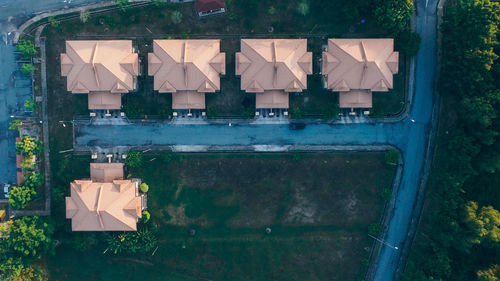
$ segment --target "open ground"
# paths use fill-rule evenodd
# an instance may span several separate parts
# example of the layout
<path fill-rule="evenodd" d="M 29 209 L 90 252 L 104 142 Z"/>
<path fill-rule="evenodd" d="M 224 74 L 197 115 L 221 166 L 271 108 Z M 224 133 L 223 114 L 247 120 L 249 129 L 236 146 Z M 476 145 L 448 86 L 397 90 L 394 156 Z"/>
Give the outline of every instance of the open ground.
<path fill-rule="evenodd" d="M 395 167 L 385 164 L 384 153 L 347 153 L 245 154 L 239 153 L 217 154 L 170 154 L 166 156 L 159 154 L 145 155 L 143 167 L 127 171 L 134 177 L 139 177 L 149 184 L 148 206 L 154 221 L 159 227 L 159 246 L 154 255 L 116 255 L 104 254 L 103 233 L 87 233 L 88 248 L 83 255 L 72 247 L 77 233 L 61 232 L 58 238 L 63 243 L 56 249 L 56 255 L 46 259 L 51 280 L 124 280 L 353 280 L 364 275 L 373 241 L 367 234 L 368 224 L 379 222 L 385 201 L 382 195 L 384 189 L 390 190 Z M 88 170 L 89 158 L 76 156 L 64 167 L 58 166 L 59 173 L 56 177 L 59 183 L 82 177 Z M 64 221 L 63 209 L 56 214 L 69 231 L 69 221 Z M 271 227 L 271 234 L 265 234 L 265 227 Z M 193 235 L 189 234 L 191 229 L 197 232 Z"/>

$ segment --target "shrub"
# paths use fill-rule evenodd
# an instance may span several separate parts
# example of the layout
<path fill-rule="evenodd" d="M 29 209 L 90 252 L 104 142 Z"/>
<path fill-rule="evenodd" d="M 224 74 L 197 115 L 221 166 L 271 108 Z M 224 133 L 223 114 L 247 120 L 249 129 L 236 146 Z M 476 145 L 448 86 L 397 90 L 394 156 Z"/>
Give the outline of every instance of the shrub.
<path fill-rule="evenodd" d="M 418 53 L 420 46 L 421 42 L 421 38 L 419 34 L 411 31 L 403 31 L 399 33 L 398 34 L 395 39 L 395 49 L 399 51 L 400 53 L 411 57 L 416 55 Z"/>
<path fill-rule="evenodd" d="M 32 156 L 41 152 L 42 148 L 42 142 L 38 141 L 31 137 L 26 135 L 23 135 L 20 141 L 16 143 L 16 152 L 19 153 L 24 154 L 22 155 Z"/>
<path fill-rule="evenodd" d="M 374 13 L 377 21 L 379 25 L 392 34 L 396 34 L 408 26 L 410 22 L 412 14 L 413 8 L 413 4 L 412 0 L 378 0 L 376 2 L 377 6 Z"/>
<path fill-rule="evenodd" d="M 384 202 L 386 202 L 391 199 L 392 194 L 392 190 L 389 188 L 384 188 L 381 193 L 381 197 Z"/>
<path fill-rule="evenodd" d="M 305 16 L 309 13 L 309 4 L 307 0 L 302 0 L 297 6 L 297 11 L 300 15 Z"/>
<path fill-rule="evenodd" d="M 14 120 L 10 122 L 9 125 L 8 129 L 11 130 L 16 130 L 20 128 L 23 124 L 21 120 Z"/>
<path fill-rule="evenodd" d="M 129 232 L 117 234 L 113 234 L 107 239 L 108 247 L 111 252 L 115 254 L 122 253 L 145 253 L 150 251 L 156 246 L 157 242 L 157 230 L 149 224 L 135 232 Z"/>
<path fill-rule="evenodd" d="M 141 183 L 139 187 L 140 191 L 143 193 L 147 193 L 149 189 L 149 186 L 145 183 Z"/>
<path fill-rule="evenodd" d="M 26 207 L 31 200 L 36 196 L 36 192 L 30 187 L 24 186 L 14 186 L 10 188 L 8 193 L 9 197 L 8 199 L 10 207 L 13 209 L 22 209 Z"/>
<path fill-rule="evenodd" d="M 297 107 L 295 107 L 292 112 L 292 118 L 297 119 L 303 118 L 302 117 L 303 115 L 301 109 Z"/>
<path fill-rule="evenodd" d="M 145 210 L 142 213 L 142 222 L 145 223 L 149 222 L 151 216 L 149 212 Z"/>
<path fill-rule="evenodd" d="M 24 105 L 26 109 L 26 110 L 31 111 L 36 111 L 38 107 L 38 106 L 34 101 L 34 100 L 30 98 L 25 101 Z"/>
<path fill-rule="evenodd" d="M 20 40 L 18 44 L 16 45 L 16 49 L 20 51 L 22 53 L 25 58 L 29 58 L 35 55 L 36 54 L 36 50 L 35 47 L 31 41 L 27 40 Z"/>
<path fill-rule="evenodd" d="M 132 151 L 130 152 L 129 152 L 126 158 L 126 162 L 130 168 L 137 168 L 142 166 L 142 152 L 136 151 Z"/>
<path fill-rule="evenodd" d="M 26 74 L 31 74 L 33 73 L 35 68 L 33 64 L 27 63 L 23 63 L 21 67 L 21 73 Z"/>
<path fill-rule="evenodd" d="M 378 236 L 382 231 L 382 227 L 377 223 L 373 223 L 368 226 L 368 234 L 372 235 L 373 236 Z"/>
<path fill-rule="evenodd" d="M 294 153 L 292 156 L 293 161 L 295 162 L 299 162 L 302 158 L 301 154 L 298 153 Z"/>
<path fill-rule="evenodd" d="M 173 24 L 180 24 L 182 21 L 182 13 L 179 11 L 173 11 L 170 16 L 170 18 Z"/>
<path fill-rule="evenodd" d="M 58 20 L 56 20 L 54 16 L 50 16 L 49 18 L 48 16 L 48 21 L 52 28 L 53 26 L 54 28 L 59 26 L 59 24 L 60 24 Z"/>
<path fill-rule="evenodd" d="M 42 185 L 44 181 L 44 175 L 36 171 L 24 175 L 23 178 L 25 181 L 24 185 L 28 187 L 34 188 L 38 187 Z"/>
<path fill-rule="evenodd" d="M 166 151 L 162 153 L 161 158 L 164 163 L 169 163 L 174 157 L 173 153 L 170 151 Z"/>
<path fill-rule="evenodd" d="M 397 165 L 399 161 L 400 155 L 398 151 L 394 150 L 390 150 L 385 153 L 385 160 L 386 164 L 391 165 Z"/>

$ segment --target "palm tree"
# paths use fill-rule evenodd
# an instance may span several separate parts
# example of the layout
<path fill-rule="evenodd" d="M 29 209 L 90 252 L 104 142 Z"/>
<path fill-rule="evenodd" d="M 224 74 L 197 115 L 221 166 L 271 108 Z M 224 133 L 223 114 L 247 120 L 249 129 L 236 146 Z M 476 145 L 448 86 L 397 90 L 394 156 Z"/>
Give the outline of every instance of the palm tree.
<path fill-rule="evenodd" d="M 182 13 L 178 11 L 173 11 L 171 15 L 171 19 L 174 24 L 180 24 L 182 21 Z"/>

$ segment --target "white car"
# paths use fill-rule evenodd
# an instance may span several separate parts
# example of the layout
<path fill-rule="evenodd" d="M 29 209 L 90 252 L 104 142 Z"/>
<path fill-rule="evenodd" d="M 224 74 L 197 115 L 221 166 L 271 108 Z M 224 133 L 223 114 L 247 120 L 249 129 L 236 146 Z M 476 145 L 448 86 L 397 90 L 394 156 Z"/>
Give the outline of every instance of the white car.
<path fill-rule="evenodd" d="M 8 198 L 9 194 L 8 196 L 8 193 L 10 185 L 8 184 L 4 184 L 3 190 L 4 194 L 4 197 L 7 198 Z"/>

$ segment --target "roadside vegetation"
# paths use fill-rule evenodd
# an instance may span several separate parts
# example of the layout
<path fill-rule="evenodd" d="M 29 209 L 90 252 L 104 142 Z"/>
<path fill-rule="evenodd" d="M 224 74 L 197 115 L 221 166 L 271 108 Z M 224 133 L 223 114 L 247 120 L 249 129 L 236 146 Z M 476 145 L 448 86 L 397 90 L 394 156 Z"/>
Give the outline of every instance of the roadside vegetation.
<path fill-rule="evenodd" d="M 498 41 L 500 18 L 500 6 L 497 1 L 485 0 L 459 0 L 447 2 L 442 29 L 442 55 L 441 74 L 439 86 L 442 102 L 436 152 L 423 216 L 405 273 L 405 280 L 423 281 L 434 280 L 467 281 L 471 280 L 490 281 L 500 280 L 500 187 L 500 144 L 499 139 L 500 81 L 499 48 Z"/>

